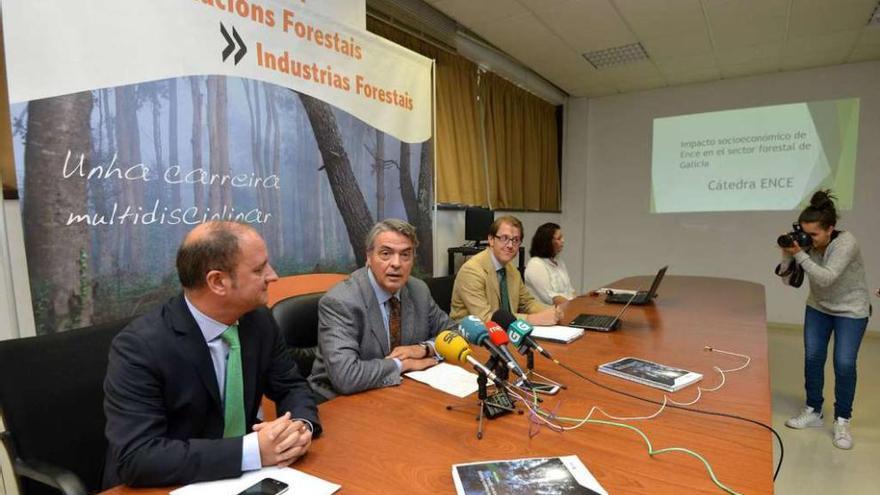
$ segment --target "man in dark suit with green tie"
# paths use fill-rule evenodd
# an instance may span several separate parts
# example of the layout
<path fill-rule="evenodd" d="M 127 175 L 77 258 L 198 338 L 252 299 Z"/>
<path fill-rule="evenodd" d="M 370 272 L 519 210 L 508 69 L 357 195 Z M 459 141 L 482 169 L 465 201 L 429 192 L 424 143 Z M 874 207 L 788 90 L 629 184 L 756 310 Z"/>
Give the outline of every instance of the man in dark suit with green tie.
<path fill-rule="evenodd" d="M 271 465 L 288 466 L 303 455 L 322 430 L 307 382 L 298 372 L 266 304 L 268 284 L 278 279 L 269 262 L 265 242 L 252 227 L 232 222 L 210 222 L 195 227 L 185 238 L 177 254 L 177 270 L 184 291 L 158 308 L 129 324 L 112 342 L 105 385 L 106 434 L 109 445 L 104 477 L 105 488 L 122 483 L 134 486 L 165 486 L 240 476 L 245 471 Z M 257 417 L 263 394 L 275 401 L 279 418 L 267 423 Z"/>

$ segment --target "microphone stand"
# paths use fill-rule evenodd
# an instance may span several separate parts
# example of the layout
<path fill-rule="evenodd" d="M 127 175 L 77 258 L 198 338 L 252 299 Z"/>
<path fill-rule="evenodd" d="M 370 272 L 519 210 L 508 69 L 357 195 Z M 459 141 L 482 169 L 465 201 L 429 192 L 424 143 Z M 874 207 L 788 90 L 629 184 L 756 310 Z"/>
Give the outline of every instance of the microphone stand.
<path fill-rule="evenodd" d="M 513 412 L 523 415 L 523 411 L 515 407 L 513 402 L 505 391 L 501 388 L 491 395 L 488 394 L 488 377 L 480 368 L 474 367 L 477 373 L 478 395 L 477 405 L 478 407 L 478 413 L 475 419 L 478 421 L 476 437 L 479 441 L 483 436 L 483 418 L 493 419 L 499 416 Z M 494 370 L 497 376 L 503 380 L 507 381 L 507 370 L 506 366 L 498 366 L 499 362 L 494 356 L 487 364 L 488 369 L 499 368 Z M 462 404 L 454 405 L 450 404 L 446 406 L 446 410 L 451 410 L 468 408 L 473 404 Z"/>

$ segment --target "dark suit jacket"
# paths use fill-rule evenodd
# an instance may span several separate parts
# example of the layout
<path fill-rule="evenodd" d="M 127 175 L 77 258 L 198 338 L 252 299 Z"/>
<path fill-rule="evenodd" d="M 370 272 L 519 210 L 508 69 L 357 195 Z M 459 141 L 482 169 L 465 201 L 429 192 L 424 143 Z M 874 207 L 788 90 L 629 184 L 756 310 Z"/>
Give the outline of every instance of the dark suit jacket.
<path fill-rule="evenodd" d="M 104 488 L 123 483 L 133 486 L 162 486 L 241 476 L 242 437 L 223 439 L 224 414 L 215 372 L 206 342 L 182 295 L 177 295 L 159 308 L 135 320 L 122 330 L 112 343 L 104 386 L 105 394 L 106 434 L 109 444 L 104 476 Z M 321 430 L 316 407 L 307 383 L 288 354 L 277 326 L 268 309 L 260 308 L 244 315 L 239 320 L 246 421 L 247 432 L 257 421 L 257 412 L 264 394 L 276 402 L 279 416 L 290 410 L 292 417 L 311 420 L 317 437 Z"/>
<path fill-rule="evenodd" d="M 309 381 L 318 399 L 330 400 L 340 394 L 351 394 L 374 388 L 398 385 L 401 379 L 397 366 L 392 359 L 384 359 L 390 352 L 388 338 L 378 301 L 368 277 L 369 268 L 364 267 L 353 272 L 349 278 L 335 286 L 321 298 L 319 305 L 318 352 Z M 400 292 L 401 304 L 401 345 L 412 345 L 432 339 L 442 330 L 455 327 L 454 323 L 435 303 L 426 284 L 411 276 Z"/>

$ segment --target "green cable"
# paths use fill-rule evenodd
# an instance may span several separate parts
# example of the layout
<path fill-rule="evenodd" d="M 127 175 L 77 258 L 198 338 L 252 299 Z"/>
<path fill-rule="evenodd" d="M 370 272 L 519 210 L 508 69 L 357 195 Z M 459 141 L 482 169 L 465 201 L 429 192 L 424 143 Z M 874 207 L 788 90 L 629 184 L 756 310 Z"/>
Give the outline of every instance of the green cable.
<path fill-rule="evenodd" d="M 671 447 L 658 450 L 654 450 L 653 445 L 645 434 L 640 430 L 634 426 L 623 423 L 592 419 L 586 419 L 586 423 L 591 423 L 608 425 L 626 428 L 634 431 L 639 434 L 648 446 L 649 456 L 653 456 L 669 452 L 682 452 L 695 457 L 703 463 L 714 484 L 726 492 L 732 495 L 741 495 L 718 480 L 711 466 L 707 460 L 699 454 L 693 451 L 679 447 Z M 558 416 L 552 416 L 537 407 L 533 410 L 541 415 L 551 419 L 583 424 L 585 420 Z M 537 406 L 537 399 L 534 404 Z"/>
<path fill-rule="evenodd" d="M 699 454 L 691 450 L 679 447 L 672 447 L 655 450 L 647 436 L 639 429 L 631 425 L 601 420 L 588 419 L 587 422 L 592 423 L 609 425 L 627 428 L 636 432 L 641 436 L 648 446 L 649 455 L 652 456 L 668 452 L 672 452 L 676 451 L 685 453 L 697 458 L 704 464 L 713 482 L 720 488 L 726 492 L 733 495 L 739 495 L 739 493 L 728 487 L 718 480 L 711 466 L 707 460 Z M 556 418 L 569 421 L 580 421 L 569 418 Z"/>

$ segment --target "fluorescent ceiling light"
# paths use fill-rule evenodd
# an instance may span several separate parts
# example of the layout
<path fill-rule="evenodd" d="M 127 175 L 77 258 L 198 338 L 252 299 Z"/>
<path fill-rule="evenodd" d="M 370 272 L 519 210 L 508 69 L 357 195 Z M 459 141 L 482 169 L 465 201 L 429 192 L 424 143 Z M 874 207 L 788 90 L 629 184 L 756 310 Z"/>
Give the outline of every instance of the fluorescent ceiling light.
<path fill-rule="evenodd" d="M 635 43 L 633 44 L 625 45 L 584 53 L 583 57 L 597 69 L 604 69 L 648 59 L 648 56 L 641 43 Z"/>

